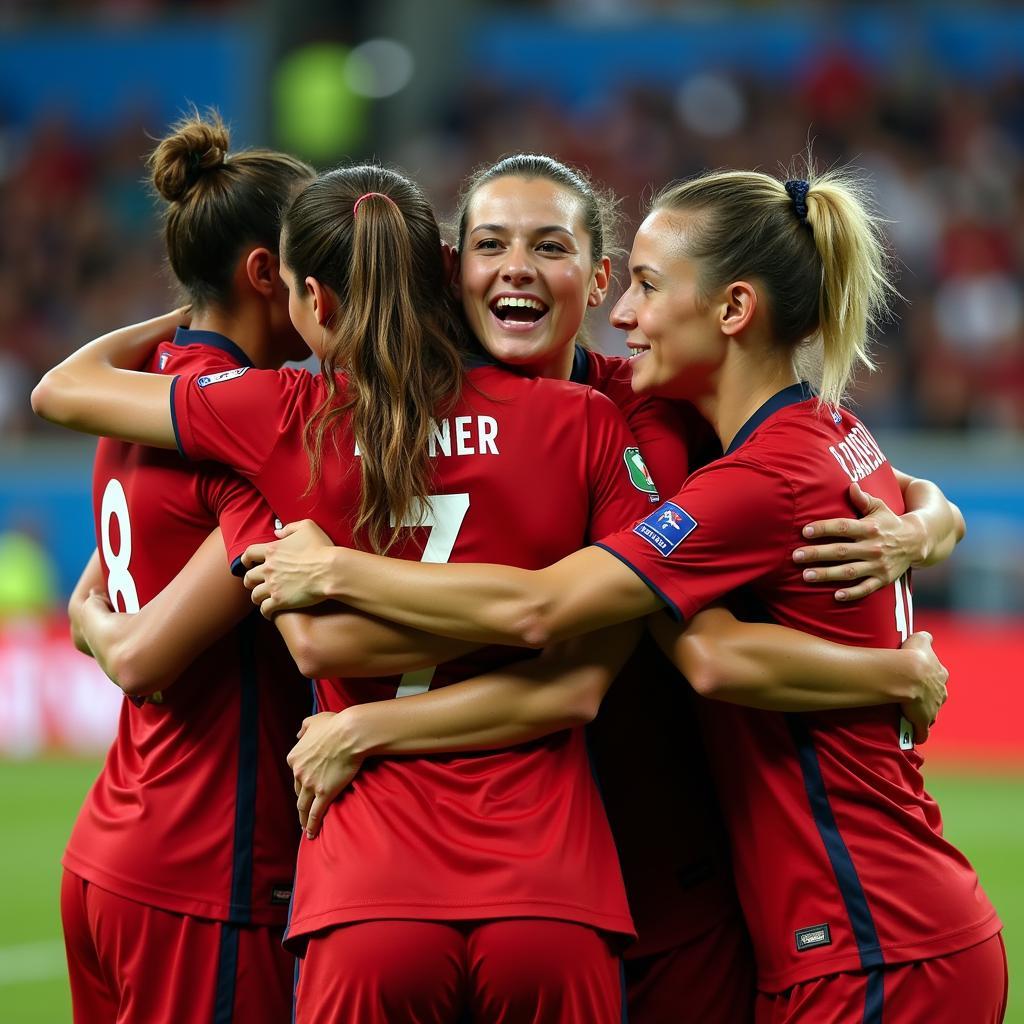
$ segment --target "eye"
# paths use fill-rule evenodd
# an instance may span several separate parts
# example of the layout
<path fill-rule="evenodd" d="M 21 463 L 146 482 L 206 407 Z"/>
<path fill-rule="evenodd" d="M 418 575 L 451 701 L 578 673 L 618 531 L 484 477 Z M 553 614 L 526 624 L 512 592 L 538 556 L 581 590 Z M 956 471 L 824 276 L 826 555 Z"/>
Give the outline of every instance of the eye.
<path fill-rule="evenodd" d="M 644 280 L 639 281 L 639 286 L 643 292 L 650 293 L 656 291 L 656 290 L 650 281 Z"/>
<path fill-rule="evenodd" d="M 563 254 L 568 251 L 564 246 L 557 242 L 551 240 L 540 242 L 536 247 L 538 252 L 549 254 Z"/>
<path fill-rule="evenodd" d="M 499 249 L 501 245 L 499 240 L 492 238 L 485 238 L 478 241 L 474 245 L 475 250 L 493 251 Z"/>

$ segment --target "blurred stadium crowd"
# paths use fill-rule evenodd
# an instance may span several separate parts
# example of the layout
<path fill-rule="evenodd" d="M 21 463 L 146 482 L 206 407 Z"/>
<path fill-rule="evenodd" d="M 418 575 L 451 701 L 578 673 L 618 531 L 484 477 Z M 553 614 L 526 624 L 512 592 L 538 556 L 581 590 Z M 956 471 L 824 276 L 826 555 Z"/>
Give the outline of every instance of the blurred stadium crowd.
<path fill-rule="evenodd" d="M 553 153 L 585 167 L 623 198 L 626 241 L 652 186 L 713 166 L 759 166 L 769 170 L 811 145 L 818 164 L 855 163 L 867 172 L 877 202 L 888 220 L 901 294 L 900 320 L 887 328 L 878 350 L 882 372 L 863 382 L 856 395 L 862 412 L 875 426 L 1024 430 L 1024 76 L 1011 74 L 989 85 L 944 78 L 939 70 L 909 66 L 882 76 L 835 46 L 797 69 L 783 85 L 717 72 L 690 77 L 675 90 L 635 87 L 581 109 L 560 105 L 549 96 L 485 86 L 462 92 L 425 132 L 392 156 L 422 178 L 442 210 L 450 209 L 459 180 L 470 167 L 515 147 Z M 102 133 L 83 135 L 56 111 L 25 129 L 5 124 L 0 94 L 0 415 L 0 433 L 9 435 L 45 429 L 29 412 L 27 394 L 39 374 L 79 342 L 122 322 L 160 312 L 172 300 L 161 265 L 155 208 L 146 188 L 142 161 L 156 127 L 133 117 L 109 124 Z M 615 333 L 595 319 L 596 342 L 615 351 Z"/>

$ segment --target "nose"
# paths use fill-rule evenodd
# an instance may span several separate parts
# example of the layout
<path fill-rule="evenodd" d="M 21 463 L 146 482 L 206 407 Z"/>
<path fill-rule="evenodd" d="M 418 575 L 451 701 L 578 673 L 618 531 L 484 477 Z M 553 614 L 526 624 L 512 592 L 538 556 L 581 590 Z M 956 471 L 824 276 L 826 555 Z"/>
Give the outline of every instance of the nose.
<path fill-rule="evenodd" d="M 502 280 L 514 286 L 522 285 L 535 279 L 536 273 L 528 248 L 519 244 L 513 244 L 506 249 L 501 269 Z"/>
<path fill-rule="evenodd" d="M 626 291 L 619 299 L 613 307 L 609 315 L 609 321 L 612 326 L 620 330 L 629 331 L 635 328 L 637 324 L 635 313 L 629 291 Z"/>

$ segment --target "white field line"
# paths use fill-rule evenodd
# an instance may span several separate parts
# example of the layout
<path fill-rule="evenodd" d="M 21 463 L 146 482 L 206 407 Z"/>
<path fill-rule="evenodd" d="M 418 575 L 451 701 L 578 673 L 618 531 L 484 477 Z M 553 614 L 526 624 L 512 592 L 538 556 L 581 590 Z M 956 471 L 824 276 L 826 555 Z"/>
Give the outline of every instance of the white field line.
<path fill-rule="evenodd" d="M 67 970 L 64 943 L 60 940 L 48 940 L 11 946 L 0 946 L 0 986 L 51 979 L 66 974 Z"/>

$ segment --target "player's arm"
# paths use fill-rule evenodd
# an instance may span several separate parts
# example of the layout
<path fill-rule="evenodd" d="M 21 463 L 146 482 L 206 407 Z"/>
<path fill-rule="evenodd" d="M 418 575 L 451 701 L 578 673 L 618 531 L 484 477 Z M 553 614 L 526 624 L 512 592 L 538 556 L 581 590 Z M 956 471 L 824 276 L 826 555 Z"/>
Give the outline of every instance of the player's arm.
<path fill-rule="evenodd" d="M 220 529 L 214 531 L 165 589 L 134 614 L 113 612 L 105 594 L 95 590 L 83 603 L 81 614 L 82 634 L 105 674 L 129 696 L 146 696 L 168 688 L 207 647 L 245 617 L 251 609 L 245 591 L 226 566 Z"/>
<path fill-rule="evenodd" d="M 318 832 L 327 806 L 352 779 L 367 756 L 400 755 L 494 749 L 522 743 L 567 728 L 588 723 L 595 716 L 603 696 L 636 643 L 642 624 L 630 623 L 548 648 L 539 657 L 509 665 L 477 678 L 401 699 L 354 705 L 337 714 L 324 713 L 305 720 L 299 741 L 287 757 L 296 781 L 300 822 L 311 838 Z"/>
<path fill-rule="evenodd" d="M 898 703 L 914 727 L 916 740 L 923 742 L 945 699 L 948 673 L 933 652 L 929 633 L 920 632 L 908 639 L 901 649 L 868 648 L 843 645 L 778 625 L 742 622 L 722 607 L 709 607 L 681 625 L 662 613 L 648 619 L 650 630 L 661 647 L 698 693 L 706 697 L 750 707 L 781 711 L 815 711 Z"/>
<path fill-rule="evenodd" d="M 142 323 L 119 329 L 88 343 L 45 374 L 31 394 L 32 409 L 42 418 L 77 431 L 166 448 L 176 448 L 170 401 L 173 378 L 164 375 L 135 372 L 142 366 L 156 344 L 173 334 L 177 327 L 187 322 L 188 310 L 182 309 Z"/>
<path fill-rule="evenodd" d="M 804 526 L 804 536 L 810 538 L 836 538 L 835 542 L 803 546 L 792 553 L 794 560 L 801 563 L 834 562 L 841 564 L 815 566 L 804 571 L 807 582 L 859 582 L 852 586 L 844 586 L 835 594 L 838 600 L 857 600 L 898 579 L 910 568 L 934 565 L 948 558 L 965 533 L 965 520 L 958 507 L 947 499 L 937 485 L 927 480 L 913 478 L 897 470 L 895 474 L 900 484 L 907 512 L 897 516 L 882 500 L 867 493 L 855 482 L 850 488 L 850 497 L 863 518 L 818 521 Z"/>
<path fill-rule="evenodd" d="M 614 556 L 598 547 L 587 547 L 542 570 L 526 570 L 508 566 L 455 563 L 440 565 L 387 558 L 345 548 L 277 543 L 249 546 L 242 558 L 248 570 L 244 579 L 254 602 L 268 618 L 280 611 L 334 599 L 372 615 L 427 632 L 478 643 L 496 643 L 537 648 L 648 614 L 664 605 L 642 579 Z M 289 524 L 281 533 L 286 540 L 309 524 Z"/>
<path fill-rule="evenodd" d="M 83 570 L 70 596 L 67 611 L 69 619 L 71 639 L 77 650 L 92 657 L 93 653 L 83 633 L 81 615 L 83 607 L 91 592 L 102 588 L 103 583 L 102 570 L 98 550 L 95 550 Z"/>
<path fill-rule="evenodd" d="M 461 656 L 478 648 L 480 644 L 437 636 L 353 611 L 333 602 L 327 602 L 307 610 L 281 613 L 273 618 L 300 672 L 307 678 L 385 676 L 420 670 Z"/>

